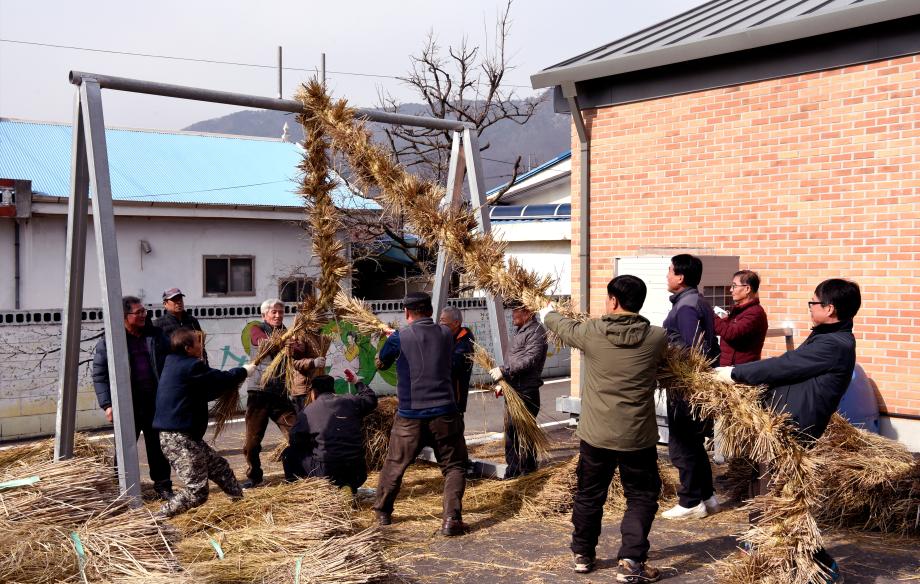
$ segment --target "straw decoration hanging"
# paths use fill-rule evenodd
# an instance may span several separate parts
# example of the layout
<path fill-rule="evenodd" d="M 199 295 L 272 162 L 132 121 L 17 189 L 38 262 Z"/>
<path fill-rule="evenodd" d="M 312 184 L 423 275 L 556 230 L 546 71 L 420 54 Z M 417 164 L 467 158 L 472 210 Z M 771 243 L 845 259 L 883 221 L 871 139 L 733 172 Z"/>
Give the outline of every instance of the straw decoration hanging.
<path fill-rule="evenodd" d="M 523 456 L 532 454 L 538 457 L 544 457 L 548 453 L 550 444 L 548 438 L 526 406 L 519 392 L 502 378 L 498 383 L 502 389 L 510 422 L 518 436 L 518 445 L 519 453 Z M 485 348 L 478 344 L 474 344 L 474 352 L 471 357 L 472 362 L 487 372 L 497 366 L 494 360 Z"/>

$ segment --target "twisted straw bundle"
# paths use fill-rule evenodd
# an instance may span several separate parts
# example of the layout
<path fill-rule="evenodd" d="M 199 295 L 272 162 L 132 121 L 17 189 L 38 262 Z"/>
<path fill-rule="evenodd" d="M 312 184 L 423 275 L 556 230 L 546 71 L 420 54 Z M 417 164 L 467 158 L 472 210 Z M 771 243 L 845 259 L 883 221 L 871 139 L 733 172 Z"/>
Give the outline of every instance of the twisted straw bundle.
<path fill-rule="evenodd" d="M 358 299 L 353 298 L 341 291 L 334 297 L 334 306 L 337 312 L 346 320 L 355 326 L 361 335 L 369 337 L 384 335 L 388 333 L 395 327 L 384 323 L 375 315 L 365 303 Z"/>
<path fill-rule="evenodd" d="M 390 436 L 398 405 L 397 399 L 393 397 L 384 397 L 379 399 L 376 410 L 364 418 L 362 428 L 363 432 L 366 464 L 369 471 L 380 471 L 386 458 Z"/>
<path fill-rule="evenodd" d="M 518 451 L 522 456 L 532 454 L 537 457 L 545 457 L 549 450 L 550 444 L 548 438 L 526 406 L 519 392 L 502 378 L 498 383 L 502 389 L 505 399 L 508 417 L 518 436 Z M 490 354 L 481 345 L 474 343 L 474 352 L 471 358 L 474 364 L 487 371 L 495 368 L 496 364 Z"/>

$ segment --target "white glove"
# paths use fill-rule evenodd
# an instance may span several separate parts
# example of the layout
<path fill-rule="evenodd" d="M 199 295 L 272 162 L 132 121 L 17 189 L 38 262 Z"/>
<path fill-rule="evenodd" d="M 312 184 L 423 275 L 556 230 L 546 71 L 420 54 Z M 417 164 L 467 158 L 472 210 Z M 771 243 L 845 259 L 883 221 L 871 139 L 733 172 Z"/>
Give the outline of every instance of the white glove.
<path fill-rule="evenodd" d="M 542 309 L 538 311 L 539 319 L 542 323 L 549 312 L 553 312 L 556 310 L 554 305 L 550 302 Z"/>
<path fill-rule="evenodd" d="M 251 375 L 254 370 L 255 370 L 256 366 L 255 364 L 251 363 L 247 363 L 242 366 L 246 370 L 247 376 Z"/>
<path fill-rule="evenodd" d="M 503 375 L 500 368 L 499 367 L 495 367 L 489 371 L 490 376 L 492 377 L 493 381 L 498 381 L 502 379 Z"/>
<path fill-rule="evenodd" d="M 499 398 L 499 397 L 503 396 L 503 389 L 500 385 L 496 384 L 493 388 L 495 398 Z"/>
<path fill-rule="evenodd" d="M 723 367 L 718 367 L 714 369 L 716 376 L 720 381 L 731 384 L 735 384 L 735 380 L 733 380 L 732 375 L 733 367 L 729 366 Z"/>
<path fill-rule="evenodd" d="M 321 357 L 318 357 L 314 358 L 312 364 L 314 368 L 318 368 L 320 369 L 325 368 L 326 364 L 326 362 L 325 358 L 320 356 Z"/>

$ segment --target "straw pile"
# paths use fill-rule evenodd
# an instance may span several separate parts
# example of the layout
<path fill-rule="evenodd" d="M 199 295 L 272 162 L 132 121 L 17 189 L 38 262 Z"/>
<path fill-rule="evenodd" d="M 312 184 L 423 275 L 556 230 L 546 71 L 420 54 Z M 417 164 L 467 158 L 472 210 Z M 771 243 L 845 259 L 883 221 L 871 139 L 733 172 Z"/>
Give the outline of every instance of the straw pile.
<path fill-rule="evenodd" d="M 15 446 L 0 450 L 0 472 L 4 472 L 11 467 L 23 467 L 42 462 L 52 462 L 54 453 L 54 437 L 44 440 Z M 74 457 L 81 458 L 95 458 L 104 463 L 112 463 L 113 459 L 106 441 L 90 441 L 86 435 L 77 432 L 74 438 Z"/>
<path fill-rule="evenodd" d="M 540 427 L 534 415 L 530 413 L 518 391 L 502 378 L 499 383 L 505 398 L 507 416 L 518 437 L 518 451 L 523 456 L 532 455 L 543 458 L 548 453 L 550 444 L 546 435 Z M 472 358 L 473 363 L 487 371 L 497 366 L 495 362 L 485 349 L 480 344 L 475 344 L 475 348 Z"/>
<path fill-rule="evenodd" d="M 377 409 L 363 419 L 363 429 L 366 464 L 369 471 L 379 471 L 383 466 L 387 453 L 390 435 L 399 401 L 394 397 L 384 397 L 379 399 Z"/>
<path fill-rule="evenodd" d="M 570 513 L 573 507 L 575 494 L 577 489 L 577 471 L 578 456 L 574 456 L 567 461 L 551 467 L 551 473 L 539 492 L 525 501 L 528 514 L 540 516 L 550 516 Z M 619 477 L 618 470 L 611 483 L 604 509 L 609 512 L 625 510 L 626 505 L 625 495 Z M 662 482 L 662 488 L 658 501 L 672 500 L 676 495 L 678 482 L 673 468 L 662 469 L 659 463 L 659 472 Z"/>

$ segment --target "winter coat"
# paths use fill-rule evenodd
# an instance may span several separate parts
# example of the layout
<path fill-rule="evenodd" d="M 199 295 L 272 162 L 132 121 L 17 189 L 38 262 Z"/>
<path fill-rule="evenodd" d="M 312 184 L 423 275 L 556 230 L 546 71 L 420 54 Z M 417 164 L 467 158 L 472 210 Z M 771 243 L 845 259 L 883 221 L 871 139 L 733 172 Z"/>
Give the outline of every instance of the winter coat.
<path fill-rule="evenodd" d="M 720 336 L 720 366 L 731 366 L 760 360 L 768 326 L 767 316 L 758 299 L 756 298 L 749 302 L 731 308 L 727 317 L 723 319 L 718 317 L 714 319 L 715 332 Z"/>
<path fill-rule="evenodd" d="M 95 391 L 100 408 L 104 410 L 112 405 L 109 373 L 107 355 L 107 344 L 104 336 L 98 342 L 95 348 L 93 359 L 92 376 Z M 158 381 L 169 351 L 169 342 L 160 330 L 152 326 L 145 326 L 141 332 L 141 336 L 145 338 L 150 359 L 150 367 Z M 154 395 L 141 395 L 132 386 L 132 394 L 135 410 L 147 407 L 153 408 L 155 401 Z M 131 363 L 129 357 L 129 368 Z"/>
<path fill-rule="evenodd" d="M 668 342 L 666 332 L 638 314 L 628 313 L 616 313 L 582 322 L 566 318 L 554 311 L 545 316 L 546 327 L 558 335 L 562 342 L 583 352 L 585 361 L 585 377 L 584 392 L 581 397 L 581 412 L 576 434 L 582 440 L 594 447 L 620 451 L 637 451 L 657 444 L 658 436 L 654 399 L 658 367 L 665 354 Z"/>
<path fill-rule="evenodd" d="M 397 385 L 398 411 L 405 417 L 412 417 L 411 412 L 438 409 L 434 416 L 456 410 L 451 380 L 451 368 L 454 345 L 453 333 L 447 326 L 434 323 L 431 317 L 417 319 L 402 329 L 391 334 L 385 343 L 377 359 L 377 369 L 387 369 L 395 361 L 397 369 Z"/>
<path fill-rule="evenodd" d="M 321 335 L 307 332 L 300 341 L 292 345 L 290 349 L 291 364 L 293 371 L 290 395 L 295 396 L 307 395 L 311 391 L 313 378 L 324 373 L 326 368 L 316 368 L 313 363 L 315 358 L 322 356 L 323 342 Z"/>
<path fill-rule="evenodd" d="M 670 296 L 672 307 L 664 321 L 663 328 L 667 331 L 669 343 L 679 346 L 690 347 L 701 345 L 702 350 L 714 363 L 718 361 L 719 353 L 719 347 L 716 337 L 714 322 L 715 316 L 712 308 L 696 288 L 687 288 L 682 291 Z"/>
<path fill-rule="evenodd" d="M 475 338 L 471 330 L 466 327 L 461 327 L 456 336 L 452 360 L 451 375 L 458 411 L 464 413 L 467 407 L 470 383 L 473 366 L 471 359 L 474 349 Z"/>
<path fill-rule="evenodd" d="M 505 380 L 513 387 L 521 393 L 536 393 L 543 384 L 542 371 L 545 363 L 548 347 L 546 337 L 546 329 L 534 317 L 516 330 L 510 340 L 504 356 L 504 364 L 500 369 Z"/>
<path fill-rule="evenodd" d="M 801 432 L 800 436 L 806 443 L 818 438 L 822 435 L 848 387 L 855 367 L 855 339 L 852 332 L 853 321 L 815 326 L 809 337 L 795 350 L 777 357 L 735 366 L 732 372 L 732 379 L 751 385 L 767 385 L 768 389 L 764 397 L 765 401 L 775 412 L 789 412 L 794 425 Z"/>
<path fill-rule="evenodd" d="M 158 384 L 153 428 L 157 430 L 186 433 L 195 440 L 201 440 L 207 430 L 208 416 L 208 402 L 216 399 L 225 393 L 237 389 L 246 377 L 246 370 L 242 368 L 235 368 L 225 371 L 210 368 L 205 362 L 197 358 L 184 355 L 171 354 L 166 358 L 165 365 Z"/>
<path fill-rule="evenodd" d="M 251 392 L 262 392 L 279 396 L 287 396 L 285 383 L 286 375 L 285 367 L 279 367 L 272 378 L 263 386 L 261 382 L 262 375 L 279 351 L 273 351 L 263 360 L 250 375 L 247 390 Z M 254 358 L 259 352 L 258 345 L 269 338 L 274 331 L 284 332 L 287 328 L 282 325 L 276 328 L 263 321 L 251 329 L 250 357 Z"/>
<path fill-rule="evenodd" d="M 298 414 L 296 423 L 291 429 L 289 435 L 290 446 L 297 452 L 297 457 L 301 459 L 309 456 L 324 462 L 345 462 L 364 459 L 364 442 L 362 428 L 362 420 L 376 409 L 378 401 L 375 392 L 362 382 L 357 382 L 358 395 L 337 395 L 333 393 L 322 393 Z"/>
<path fill-rule="evenodd" d="M 153 321 L 153 325 L 162 331 L 167 340 L 171 340 L 172 333 L 181 328 L 185 328 L 198 331 L 203 331 L 197 318 L 192 315 L 188 312 L 183 312 L 183 317 L 181 320 L 168 311 L 164 311 L 162 316 Z M 208 356 L 205 350 L 202 355 L 204 363 L 208 363 Z"/>

